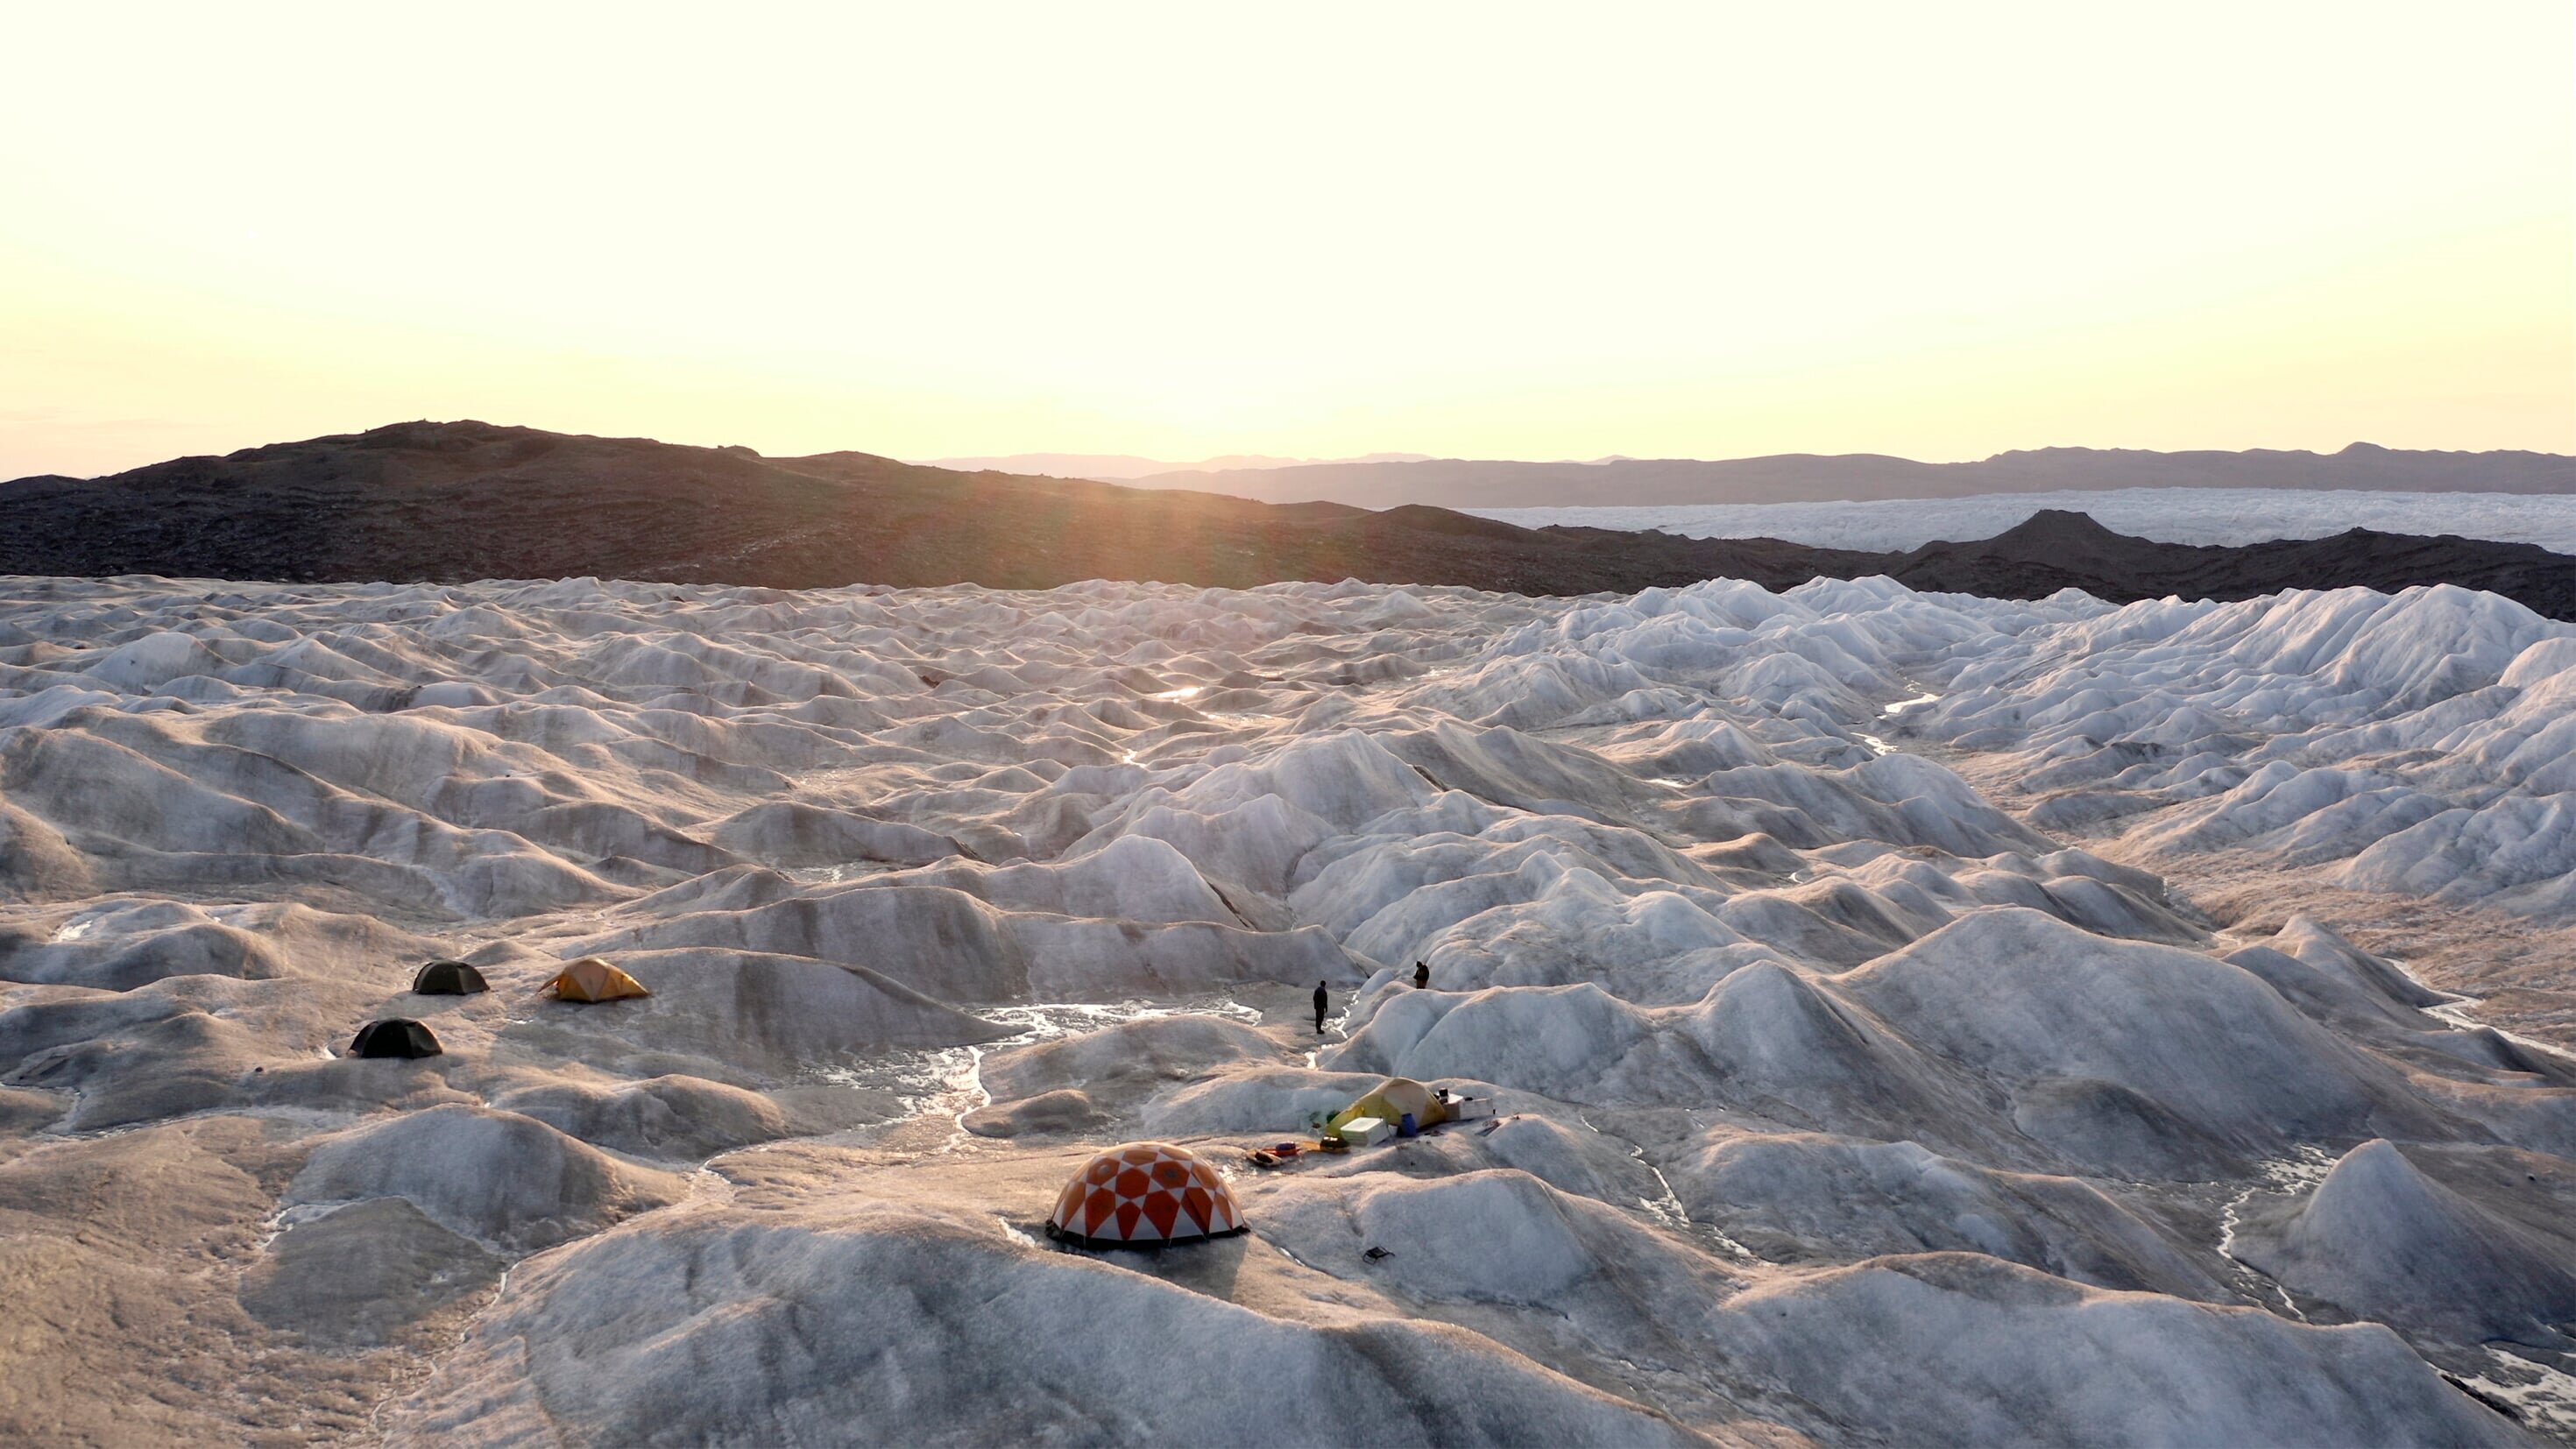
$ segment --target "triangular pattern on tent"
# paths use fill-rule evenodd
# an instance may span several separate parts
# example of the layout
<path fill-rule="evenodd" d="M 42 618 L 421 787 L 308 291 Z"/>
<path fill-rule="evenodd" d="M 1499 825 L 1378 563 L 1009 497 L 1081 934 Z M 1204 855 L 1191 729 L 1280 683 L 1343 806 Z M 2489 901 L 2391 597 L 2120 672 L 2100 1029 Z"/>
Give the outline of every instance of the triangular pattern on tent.
<path fill-rule="evenodd" d="M 1214 1169 L 1183 1148 L 1161 1142 L 1131 1143 L 1099 1154 L 1067 1185 L 1048 1223 L 1049 1236 L 1084 1247 L 1156 1246 L 1188 1242 L 1244 1231 L 1245 1226 L 1227 1184 Z"/>

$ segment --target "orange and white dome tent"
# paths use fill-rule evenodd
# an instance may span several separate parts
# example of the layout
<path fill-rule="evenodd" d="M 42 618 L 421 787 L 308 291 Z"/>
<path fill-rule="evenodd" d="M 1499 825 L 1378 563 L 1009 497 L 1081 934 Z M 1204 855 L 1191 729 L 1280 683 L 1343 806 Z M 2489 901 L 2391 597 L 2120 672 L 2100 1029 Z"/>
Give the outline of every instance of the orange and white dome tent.
<path fill-rule="evenodd" d="M 594 1003 L 649 996 L 651 992 L 629 974 L 600 958 L 593 956 L 575 960 L 539 991 L 552 991 L 560 1001 Z"/>
<path fill-rule="evenodd" d="M 1236 1234 L 1246 1229 L 1228 1186 L 1216 1171 L 1184 1148 L 1157 1142 L 1130 1143 L 1098 1154 L 1068 1184 L 1050 1217 L 1047 1230 L 1050 1238 L 1084 1248 L 1156 1247 Z"/>

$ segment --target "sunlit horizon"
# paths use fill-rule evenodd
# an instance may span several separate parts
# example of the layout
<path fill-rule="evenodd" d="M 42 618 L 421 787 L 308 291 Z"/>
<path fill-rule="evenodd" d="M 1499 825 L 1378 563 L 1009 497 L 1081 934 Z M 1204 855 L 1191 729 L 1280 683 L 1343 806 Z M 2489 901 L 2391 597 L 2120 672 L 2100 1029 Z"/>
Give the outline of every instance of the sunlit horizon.
<path fill-rule="evenodd" d="M 321 7 L 72 6 L 18 17 L 0 180 L 0 475 L 86 474 L 427 416 L 803 454 L 844 448 L 908 458 L 1049 453 L 1574 459 L 1874 452 L 1941 462 L 2036 447 L 2576 449 L 2576 21 L 2561 3 L 2467 7 L 2197 6 L 2128 13 L 2030 5 L 1819 11 L 1446 7 L 1255 14 L 1186 7 L 858 14 L 817 6 L 706 20 L 697 11 L 466 6 L 405 15 Z"/>

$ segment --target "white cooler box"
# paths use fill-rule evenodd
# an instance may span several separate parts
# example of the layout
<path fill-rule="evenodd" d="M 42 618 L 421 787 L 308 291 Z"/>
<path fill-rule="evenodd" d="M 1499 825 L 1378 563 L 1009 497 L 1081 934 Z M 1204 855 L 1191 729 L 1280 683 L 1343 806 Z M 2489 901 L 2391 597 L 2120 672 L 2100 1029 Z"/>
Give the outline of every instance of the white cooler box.
<path fill-rule="evenodd" d="M 1338 1134 L 1345 1141 L 1356 1147 L 1373 1146 L 1391 1136 L 1396 1130 L 1393 1125 L 1375 1117 L 1364 1116 L 1351 1119 L 1343 1124 Z"/>

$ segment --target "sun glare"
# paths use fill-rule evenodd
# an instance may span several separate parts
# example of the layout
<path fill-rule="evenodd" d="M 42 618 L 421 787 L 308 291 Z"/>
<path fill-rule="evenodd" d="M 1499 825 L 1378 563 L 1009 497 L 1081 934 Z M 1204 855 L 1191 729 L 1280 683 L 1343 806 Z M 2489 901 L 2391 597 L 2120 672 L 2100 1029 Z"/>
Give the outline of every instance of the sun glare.
<path fill-rule="evenodd" d="M 2569 10 L 2555 3 L 2471 6 L 1628 8 L 1604 15 L 1490 6 L 1256 13 L 1191 7 L 777 7 L 715 25 L 694 9 L 76 6 L 19 14 L 0 156 L 0 472 L 83 471 L 430 414 L 800 452 L 845 446 L 909 456 L 1030 450 L 1328 455 L 1385 449 L 1529 457 L 1877 450 L 1944 459 L 2037 445 L 2576 447 Z"/>

